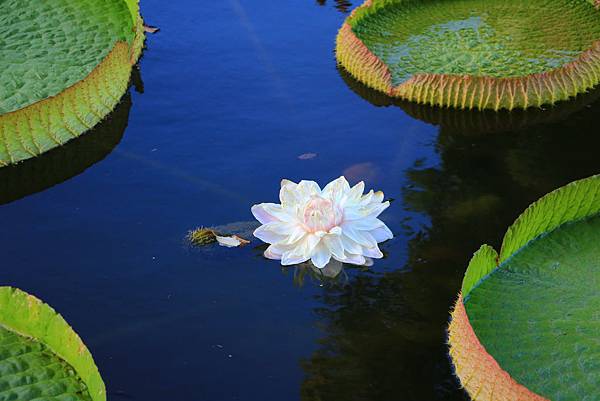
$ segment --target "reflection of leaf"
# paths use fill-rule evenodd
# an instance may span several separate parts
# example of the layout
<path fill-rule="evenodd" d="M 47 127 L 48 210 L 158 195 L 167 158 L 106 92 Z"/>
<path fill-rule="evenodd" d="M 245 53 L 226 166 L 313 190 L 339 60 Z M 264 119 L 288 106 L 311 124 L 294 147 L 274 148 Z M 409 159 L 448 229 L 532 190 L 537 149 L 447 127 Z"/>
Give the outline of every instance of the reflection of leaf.
<path fill-rule="evenodd" d="M 8 287 L 0 287 L 0 352 L 2 356 L 0 381 L 2 385 L 2 399 L 23 401 L 30 400 L 85 400 L 106 401 L 105 386 L 90 353 L 79 337 L 64 320 L 52 308 L 33 296 L 20 290 Z"/>
<path fill-rule="evenodd" d="M 498 266 L 495 251 L 485 245 L 476 253 L 467 270 L 463 284 L 463 293 L 457 304 L 450 329 L 451 353 L 458 375 L 471 395 L 490 392 L 506 394 L 506 399 L 542 400 L 541 396 L 551 399 L 580 399 L 584 396 L 597 395 L 596 366 L 600 365 L 600 350 L 597 327 L 600 322 L 600 299 L 597 295 L 600 270 L 600 175 L 574 182 L 547 195 L 530 206 L 509 229 L 504 240 Z"/>

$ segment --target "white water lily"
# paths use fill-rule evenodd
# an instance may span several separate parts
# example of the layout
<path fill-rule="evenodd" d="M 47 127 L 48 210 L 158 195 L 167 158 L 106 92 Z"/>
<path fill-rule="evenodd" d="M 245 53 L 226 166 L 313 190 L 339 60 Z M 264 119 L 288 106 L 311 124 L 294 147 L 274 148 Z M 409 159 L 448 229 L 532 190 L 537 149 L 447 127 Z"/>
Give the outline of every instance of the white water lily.
<path fill-rule="evenodd" d="M 281 265 L 293 265 L 311 260 L 316 267 L 323 268 L 333 259 L 345 263 L 360 265 L 367 263 L 367 258 L 383 258 L 377 243 L 393 238 L 392 231 L 377 217 L 389 206 L 389 202 L 383 202 L 384 196 L 382 192 L 364 194 L 364 181 L 351 188 L 347 180 L 342 176 L 321 189 L 315 181 L 302 181 L 298 184 L 285 179 L 281 183 L 280 200 L 282 204 L 264 203 L 252 207 L 252 213 L 262 225 L 254 231 L 254 236 L 270 245 L 263 255 L 270 259 L 281 260 Z"/>

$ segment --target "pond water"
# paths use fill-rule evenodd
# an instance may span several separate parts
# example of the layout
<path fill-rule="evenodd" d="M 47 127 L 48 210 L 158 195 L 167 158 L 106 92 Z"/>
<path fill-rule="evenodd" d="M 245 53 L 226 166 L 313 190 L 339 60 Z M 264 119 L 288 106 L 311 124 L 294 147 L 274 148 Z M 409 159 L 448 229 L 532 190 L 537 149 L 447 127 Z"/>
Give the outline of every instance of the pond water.
<path fill-rule="evenodd" d="M 3 250 L 3 284 L 19 287 L 40 297 L 61 312 L 90 347 L 106 383 L 110 400 L 322 400 L 466 400 L 452 372 L 445 343 L 448 318 L 470 255 L 485 241 L 497 247 L 506 228 L 529 203 L 559 186 L 600 171 L 598 124 L 600 107 L 597 91 L 555 108 L 510 114 L 450 112 L 392 101 L 359 85 L 336 67 L 333 49 L 337 30 L 353 5 L 349 1 L 269 0 L 227 0 L 212 2 L 143 0 L 141 9 L 148 22 L 162 29 L 150 38 L 130 93 L 106 123 L 76 141 L 35 160 L 0 170 L 0 234 Z M 252 221 L 251 204 L 276 201 L 280 179 L 313 179 L 323 184 L 343 174 L 352 182 L 365 179 L 367 187 L 382 191 L 394 202 L 382 217 L 397 237 L 381 246 L 387 257 L 368 269 L 349 266 L 335 279 L 320 279 L 301 267 L 284 269 L 261 256 L 264 247 L 256 240 L 242 249 L 190 248 L 183 239 L 191 228 Z"/>

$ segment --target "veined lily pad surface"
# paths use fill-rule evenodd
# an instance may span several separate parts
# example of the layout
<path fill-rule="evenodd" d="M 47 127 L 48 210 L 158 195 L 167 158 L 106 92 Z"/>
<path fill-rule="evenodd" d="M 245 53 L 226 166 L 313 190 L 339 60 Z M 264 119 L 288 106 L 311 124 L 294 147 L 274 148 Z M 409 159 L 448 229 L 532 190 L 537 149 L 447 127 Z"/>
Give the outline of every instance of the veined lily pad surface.
<path fill-rule="evenodd" d="M 0 1 L 0 46 L 2 53 L 0 60 L 0 166 L 11 164 L 35 156 L 64 143 L 86 131 L 103 119 L 115 106 L 126 91 L 132 66 L 137 59 L 143 43 L 143 34 L 136 0 L 53 0 L 34 2 L 19 0 Z"/>
<path fill-rule="evenodd" d="M 568 185 L 546 196 L 528 208 L 508 231 L 499 254 L 491 247 L 484 245 L 473 257 L 464 278 L 461 295 L 457 303 L 450 328 L 451 355 L 459 378 L 474 400 L 588 400 L 598 399 L 600 384 L 599 366 L 600 336 L 598 329 L 600 322 L 598 288 L 600 275 L 600 175 Z"/>
<path fill-rule="evenodd" d="M 99 401 L 106 400 L 104 384 L 90 353 L 79 337 L 61 317 L 53 309 L 36 298 L 20 290 L 8 287 L 0 287 L 0 399 L 26 401 L 35 400 L 58 401 Z"/>
<path fill-rule="evenodd" d="M 338 60 L 352 75 L 374 88 L 394 96 L 422 103 L 472 109 L 510 109 L 541 105 L 567 99 L 598 84 L 600 67 L 599 49 L 600 33 L 600 13 L 591 1 L 578 0 L 368 0 L 347 19 L 339 33 L 337 47 Z"/>

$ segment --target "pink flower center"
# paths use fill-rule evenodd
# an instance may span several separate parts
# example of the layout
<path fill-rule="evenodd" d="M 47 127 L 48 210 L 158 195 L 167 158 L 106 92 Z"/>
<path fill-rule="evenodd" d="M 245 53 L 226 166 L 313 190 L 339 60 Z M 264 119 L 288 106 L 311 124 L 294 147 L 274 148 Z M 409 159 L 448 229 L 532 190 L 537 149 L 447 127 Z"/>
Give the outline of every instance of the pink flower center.
<path fill-rule="evenodd" d="M 304 209 L 303 220 L 304 218 L 304 224 L 309 231 L 314 233 L 315 232 L 322 231 L 327 232 L 339 224 L 338 217 L 341 214 L 337 212 L 332 201 L 321 197 L 315 196 L 306 205 Z"/>

